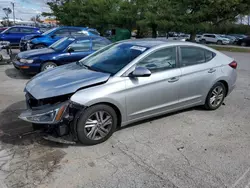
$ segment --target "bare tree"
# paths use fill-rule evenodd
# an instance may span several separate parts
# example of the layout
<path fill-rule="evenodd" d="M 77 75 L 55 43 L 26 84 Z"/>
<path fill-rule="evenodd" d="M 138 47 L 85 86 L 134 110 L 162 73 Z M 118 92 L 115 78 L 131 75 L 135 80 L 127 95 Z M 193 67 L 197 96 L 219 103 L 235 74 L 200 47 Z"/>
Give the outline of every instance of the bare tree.
<path fill-rule="evenodd" d="M 11 12 L 13 11 L 9 8 L 3 8 L 3 10 L 6 16 L 7 20 L 7 23 L 9 27 L 9 14 L 13 13 Z"/>

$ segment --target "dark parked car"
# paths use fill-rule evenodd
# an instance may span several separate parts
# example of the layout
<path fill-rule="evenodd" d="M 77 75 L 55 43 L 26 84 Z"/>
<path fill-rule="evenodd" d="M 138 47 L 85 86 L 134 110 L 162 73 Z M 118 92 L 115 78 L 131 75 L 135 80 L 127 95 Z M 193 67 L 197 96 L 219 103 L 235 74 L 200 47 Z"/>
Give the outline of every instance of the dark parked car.
<path fill-rule="evenodd" d="M 95 29 L 80 27 L 62 26 L 64 27 L 59 27 L 51 29 L 41 34 L 35 35 L 29 35 L 22 38 L 20 42 L 20 51 L 24 51 L 32 49 L 38 49 L 47 47 L 51 45 L 55 42 L 64 37 L 75 36 L 80 36 L 78 35 L 85 36 L 98 36 L 101 34 Z"/>
<path fill-rule="evenodd" d="M 34 34 L 39 34 L 41 33 L 39 29 L 39 28 L 34 27 L 22 26 L 13 26 L 15 27 L 11 27 L 5 30 L 1 33 L 0 34 L 0 40 L 4 41 L 8 41 L 12 44 L 10 45 L 19 45 L 21 38 L 27 35 Z"/>
<path fill-rule="evenodd" d="M 41 49 L 37 49 L 19 53 L 13 63 L 14 67 L 25 73 L 30 74 L 34 74 L 62 65 L 78 61 L 92 53 L 97 50 L 111 43 L 108 39 L 102 37 L 96 36 L 86 36 L 82 37 L 65 37 L 59 40 L 47 48 Z"/>
<path fill-rule="evenodd" d="M 238 39 L 237 44 L 241 46 L 250 46 L 250 37 L 245 37 L 247 38 Z"/>

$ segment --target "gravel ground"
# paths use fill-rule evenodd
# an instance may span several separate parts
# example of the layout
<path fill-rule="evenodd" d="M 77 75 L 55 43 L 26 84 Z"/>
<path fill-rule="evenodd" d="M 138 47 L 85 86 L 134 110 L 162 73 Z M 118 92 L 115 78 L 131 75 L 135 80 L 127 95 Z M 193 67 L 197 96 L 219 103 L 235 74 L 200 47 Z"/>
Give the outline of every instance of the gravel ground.
<path fill-rule="evenodd" d="M 193 108 L 180 112 L 152 119 L 129 126 L 118 131 L 106 142 L 95 146 L 86 147 L 78 145 L 63 145 L 45 141 L 37 134 L 20 137 L 21 133 L 27 133 L 32 130 L 29 124 L 17 119 L 18 114 L 25 108 L 23 89 L 29 78 L 22 75 L 10 65 L 0 65 L 0 184 L 0 188 L 18 188 L 22 187 L 29 188 L 37 187 L 46 188 L 93 188 L 97 187 L 104 188 L 128 188 L 133 187 L 138 188 L 171 187 L 192 188 L 225 187 L 234 188 L 239 187 L 250 188 L 250 129 L 249 125 L 250 119 L 250 54 L 238 53 L 226 53 L 235 58 L 239 62 L 237 87 L 226 100 L 224 105 L 216 111 L 205 111 L 200 108 Z"/>

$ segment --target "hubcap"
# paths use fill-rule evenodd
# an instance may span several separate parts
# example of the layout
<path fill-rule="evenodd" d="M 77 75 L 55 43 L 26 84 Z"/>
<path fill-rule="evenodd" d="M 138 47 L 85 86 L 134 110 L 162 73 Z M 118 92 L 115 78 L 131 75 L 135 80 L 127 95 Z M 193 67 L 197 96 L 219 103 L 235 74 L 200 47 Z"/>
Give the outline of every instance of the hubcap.
<path fill-rule="evenodd" d="M 46 65 L 44 69 L 45 70 L 51 69 L 56 67 L 55 66 L 51 64 L 47 65 Z"/>
<path fill-rule="evenodd" d="M 212 94 L 210 98 L 210 102 L 211 106 L 216 107 L 220 105 L 223 99 L 224 94 L 223 92 L 223 88 L 221 86 L 217 86 L 212 92 Z"/>
<path fill-rule="evenodd" d="M 99 140 L 105 137 L 110 131 L 112 127 L 113 121 L 112 117 L 111 116 L 108 112 L 104 111 L 98 111 L 89 116 L 89 117 L 85 123 L 84 132 L 87 137 L 92 140 Z"/>

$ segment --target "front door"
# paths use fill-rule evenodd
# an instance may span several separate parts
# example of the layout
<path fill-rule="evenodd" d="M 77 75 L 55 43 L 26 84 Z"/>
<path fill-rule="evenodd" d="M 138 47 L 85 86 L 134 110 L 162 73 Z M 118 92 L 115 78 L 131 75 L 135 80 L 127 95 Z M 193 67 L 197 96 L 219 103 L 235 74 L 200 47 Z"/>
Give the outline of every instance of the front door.
<path fill-rule="evenodd" d="M 87 56 L 91 54 L 92 53 L 91 48 L 91 41 L 89 39 L 85 39 L 83 40 L 77 40 L 71 44 L 69 46 L 65 51 L 64 54 L 61 55 L 59 61 L 60 62 L 63 64 L 66 64 L 72 62 L 78 61 Z M 72 51 L 70 52 L 68 52 L 69 47 Z"/>
<path fill-rule="evenodd" d="M 136 78 L 130 77 L 126 81 L 126 86 L 127 90 L 126 97 L 127 115 L 128 121 L 134 120 L 168 111 L 178 107 L 178 100 L 179 80 L 181 73 L 180 69 L 178 68 L 176 54 L 176 47 L 170 47 L 157 50 L 139 62 L 136 66 L 139 67 L 145 67 L 151 71 L 151 76 L 147 77 L 138 77 Z"/>
<path fill-rule="evenodd" d="M 180 60 L 181 72 L 182 74 L 180 79 L 180 83 L 181 87 L 180 88 L 179 95 L 180 105 L 184 105 L 183 106 L 196 104 L 202 102 L 208 93 L 209 89 L 213 85 L 213 81 L 216 80 L 216 75 L 219 71 L 215 61 L 214 60 L 215 54 L 212 52 L 203 48 L 187 46 L 179 47 L 180 51 Z"/>

